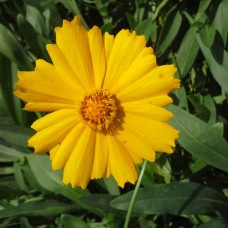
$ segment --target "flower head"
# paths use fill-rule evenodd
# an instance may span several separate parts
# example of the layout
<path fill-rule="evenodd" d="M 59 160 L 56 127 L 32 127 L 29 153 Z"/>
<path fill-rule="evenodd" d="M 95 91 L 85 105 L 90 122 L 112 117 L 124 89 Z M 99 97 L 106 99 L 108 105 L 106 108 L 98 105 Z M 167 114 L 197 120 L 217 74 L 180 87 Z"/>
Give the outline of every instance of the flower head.
<path fill-rule="evenodd" d="M 44 153 L 49 151 L 53 169 L 64 169 L 63 176 L 63 183 L 86 188 L 89 180 L 113 175 L 119 186 L 123 187 L 126 182 L 135 183 L 137 177 L 136 164 L 141 163 L 144 159 L 155 162 L 155 151 L 171 153 L 179 132 L 165 122 L 174 116 L 162 107 L 173 102 L 167 94 L 174 89 L 179 87 L 179 81 L 173 77 L 176 69 L 173 65 L 156 66 L 156 58 L 151 47 L 146 47 L 146 41 L 144 36 L 138 36 L 135 32 L 131 33 L 127 30 L 121 30 L 115 37 L 107 33 L 103 35 L 98 27 L 94 26 L 91 30 L 87 31 L 80 22 L 79 16 L 70 22 L 64 20 L 62 27 L 56 28 L 56 44 L 48 44 L 47 47 L 52 63 L 37 59 L 34 71 L 28 72 L 18 72 L 19 80 L 16 86 L 15 95 L 27 102 L 24 109 L 28 111 L 44 111 L 50 113 L 36 121 L 30 126 L 38 132 L 28 141 L 28 145 L 35 148 L 35 153 Z"/>

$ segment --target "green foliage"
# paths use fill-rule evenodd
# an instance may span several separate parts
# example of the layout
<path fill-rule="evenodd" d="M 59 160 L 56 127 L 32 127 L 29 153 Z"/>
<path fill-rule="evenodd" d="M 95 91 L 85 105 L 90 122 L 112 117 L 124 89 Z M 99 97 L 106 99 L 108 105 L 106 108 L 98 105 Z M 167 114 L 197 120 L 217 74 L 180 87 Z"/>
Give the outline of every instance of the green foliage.
<path fill-rule="evenodd" d="M 22 0 L 18 1 L 8 0 L 0 0 L 0 160 L 0 227 L 99 227 L 122 227 L 134 186 L 129 184 L 123 189 L 119 189 L 113 179 L 92 180 L 85 192 L 79 188 L 75 189 L 62 185 L 62 171 L 51 171 L 49 155 L 37 156 L 27 147 L 27 140 L 34 132 L 28 127 L 40 114 L 26 113 L 22 110 L 23 104 L 13 94 L 18 70 L 33 70 L 35 59 L 42 58 L 50 62 L 45 45 L 55 41 L 54 27 L 61 26 L 62 19 L 72 19 L 74 15 L 80 15 L 85 27 L 90 28 L 94 25 L 100 26 L 103 32 L 107 31 L 113 34 L 123 28 L 128 28 L 146 36 L 148 45 L 154 47 L 158 64 L 174 63 L 178 69 L 176 76 L 181 79 L 182 87 L 172 94 L 175 104 L 168 107 L 176 116 L 169 122 L 181 132 L 175 151 L 170 157 L 160 153 L 155 163 L 148 163 L 133 210 L 130 227 L 227 227 L 228 195 L 228 155 L 227 130 L 228 108 L 227 104 L 228 82 L 228 55 L 227 51 L 228 17 L 228 0 L 185 0 L 179 1 L 157 0 L 132 0 L 128 1 L 106 0 Z"/>

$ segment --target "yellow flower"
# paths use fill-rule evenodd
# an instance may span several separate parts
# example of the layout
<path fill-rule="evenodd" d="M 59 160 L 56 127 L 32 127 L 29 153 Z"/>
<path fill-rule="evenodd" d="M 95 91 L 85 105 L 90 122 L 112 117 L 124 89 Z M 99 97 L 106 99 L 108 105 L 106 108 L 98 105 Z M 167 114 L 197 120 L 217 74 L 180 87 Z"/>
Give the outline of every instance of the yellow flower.
<path fill-rule="evenodd" d="M 35 153 L 44 153 L 49 151 L 53 169 L 64 169 L 63 176 L 63 184 L 70 184 L 74 187 L 80 186 L 84 189 L 90 180 L 112 175 L 122 188 L 126 182 L 135 183 L 137 177 L 136 164 L 141 163 L 145 159 L 151 162 L 155 161 L 155 151 L 172 153 L 172 148 L 175 144 L 175 140 L 178 136 L 178 131 L 165 122 L 173 117 L 172 113 L 162 107 L 173 102 L 167 94 L 172 90 L 179 87 L 179 81 L 173 77 L 177 69 L 172 65 L 157 66 L 156 59 L 152 48 L 146 46 L 145 36 L 139 36 L 134 32 L 130 33 L 129 30 L 121 30 L 115 37 L 107 33 L 103 35 L 98 27 L 94 26 L 91 30 L 87 31 L 80 22 L 79 17 L 75 17 L 71 22 L 64 20 L 62 27 L 56 28 L 56 44 L 47 44 L 47 50 L 52 60 L 52 64 L 40 59 L 36 61 L 35 71 L 29 72 L 18 72 L 19 81 L 16 85 L 15 95 L 26 102 L 25 111 L 42 111 L 50 113 L 34 122 L 31 127 L 38 132 L 28 141 L 28 145 L 35 148 Z"/>

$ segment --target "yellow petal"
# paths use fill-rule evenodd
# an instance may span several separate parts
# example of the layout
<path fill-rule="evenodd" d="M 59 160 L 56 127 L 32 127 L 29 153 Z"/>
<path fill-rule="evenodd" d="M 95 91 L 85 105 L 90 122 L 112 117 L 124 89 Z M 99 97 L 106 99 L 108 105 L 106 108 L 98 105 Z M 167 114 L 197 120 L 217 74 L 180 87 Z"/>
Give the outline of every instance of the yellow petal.
<path fill-rule="evenodd" d="M 135 32 L 131 33 L 127 30 L 121 30 L 116 36 L 113 44 L 109 58 L 107 62 L 107 66 L 106 75 L 104 83 L 104 88 L 109 89 L 112 87 L 119 77 L 123 77 L 122 76 L 127 70 L 132 63 L 142 50 L 145 47 L 146 41 L 144 36 L 137 36 Z"/>
<path fill-rule="evenodd" d="M 123 188 L 125 183 L 128 182 L 134 184 L 137 179 L 137 172 L 135 166 L 131 157 L 128 153 L 128 152 L 122 143 L 113 136 L 108 135 L 106 136 L 109 150 L 109 163 L 111 172 L 113 176 L 117 182 L 119 186 Z"/>
<path fill-rule="evenodd" d="M 71 130 L 78 122 L 79 121 L 76 115 L 68 114 L 67 118 L 63 118 L 59 119 L 57 113 L 57 116 L 53 116 L 55 112 L 51 113 L 46 116 L 42 118 L 46 117 L 47 122 L 43 121 L 41 117 L 41 119 L 37 120 L 39 122 L 34 122 L 33 127 L 37 129 L 41 129 L 43 130 L 39 131 L 32 137 L 28 140 L 28 145 L 35 148 L 35 153 L 43 153 L 47 152 L 52 149 L 63 140 L 66 136 Z M 49 115 L 52 115 L 52 120 L 47 120 Z M 53 125 L 48 125 L 55 121 Z"/>
<path fill-rule="evenodd" d="M 95 135 L 96 133 L 91 129 L 87 127 L 86 127 L 79 138 L 77 139 L 77 143 L 68 160 L 65 166 L 63 176 L 63 183 L 66 184 L 70 183 L 71 184 L 73 188 L 80 186 L 84 189 L 86 188 L 89 181 L 91 177 L 92 166 L 94 154 L 95 139 Z"/>
<path fill-rule="evenodd" d="M 64 139 L 58 149 L 58 150 L 52 160 L 52 169 L 54 170 L 63 168 L 70 157 L 71 154 L 75 147 L 75 146 L 77 143 L 76 139 L 80 138 L 80 136 L 85 128 L 86 127 L 82 124 L 80 123 L 74 127 L 68 134 Z"/>
<path fill-rule="evenodd" d="M 172 118 L 173 116 L 173 114 L 169 111 L 165 109 L 158 106 L 153 105 L 148 103 L 145 103 L 141 101 L 142 102 L 131 102 L 122 104 L 122 106 L 124 110 L 124 112 L 129 113 L 136 115 L 153 119 L 153 120 L 166 121 Z"/>
<path fill-rule="evenodd" d="M 50 156 L 50 160 L 54 160 L 53 159 L 57 152 L 60 146 L 60 144 L 57 145 L 52 149 L 49 151 Z"/>
<path fill-rule="evenodd" d="M 138 80 L 143 77 L 148 73 L 155 67 L 156 67 L 156 57 L 153 53 L 153 52 L 152 48 L 143 48 L 139 55 L 135 57 L 128 69 L 121 75 L 120 75 L 110 89 L 110 92 L 116 94 L 120 91 L 123 90 L 132 83 Z"/>
<path fill-rule="evenodd" d="M 24 110 L 29 111 L 35 111 L 46 112 L 55 111 L 61 109 L 75 109 L 75 104 L 66 104 L 50 102 L 30 102 L 26 104 Z"/>
<path fill-rule="evenodd" d="M 53 102 L 57 101 L 57 103 L 69 103 L 73 104 L 77 99 L 74 97 L 74 93 L 68 89 L 64 89 L 64 88 L 60 83 L 58 84 L 54 82 L 49 78 L 44 77 L 39 73 L 35 71 L 31 71 L 33 72 L 18 72 L 18 74 L 21 78 L 16 85 L 16 90 L 15 95 L 22 99 L 26 101 L 40 101 L 38 102 L 51 100 L 51 102 Z M 35 98 L 37 94 L 37 100 L 33 98 L 33 94 Z M 39 100 L 39 96 L 40 94 L 40 98 Z M 44 98 L 46 97 L 47 99 Z"/>
<path fill-rule="evenodd" d="M 75 17 L 73 21 L 69 22 L 63 19 L 63 26 L 55 29 L 56 33 L 56 42 L 61 51 L 64 55 L 68 62 L 71 68 L 77 77 L 88 91 L 93 91 L 95 87 L 92 65 L 91 57 L 90 53 L 89 42 L 87 32 L 80 22 L 79 17 Z"/>
<path fill-rule="evenodd" d="M 126 124 L 124 126 L 124 130 L 120 131 L 119 132 L 117 137 L 124 145 L 131 155 L 131 153 L 138 155 L 141 158 L 147 160 L 151 162 L 154 162 L 155 160 L 155 152 L 152 147 L 150 141 L 149 137 L 144 137 L 146 136 L 141 133 L 136 131 L 132 128 Z"/>
<path fill-rule="evenodd" d="M 48 114 L 41 118 L 35 121 L 30 127 L 37 131 L 40 131 L 44 129 L 54 125 L 63 120 L 65 120 L 68 118 L 74 117 L 75 120 L 76 118 L 78 123 L 80 118 L 80 117 L 75 110 L 71 109 L 62 109 Z"/>
<path fill-rule="evenodd" d="M 92 60 L 95 83 L 97 89 L 100 89 L 103 82 L 104 77 L 106 68 L 106 63 L 104 46 L 104 42 L 102 34 L 100 29 L 96 26 L 94 26 L 90 31 L 89 29 L 88 35 L 90 47 L 91 56 Z"/>
<path fill-rule="evenodd" d="M 94 155 L 93 167 L 92 172 L 91 179 L 95 179 L 100 178 L 106 173 L 108 158 L 108 148 L 106 139 L 105 135 L 101 134 L 97 133 L 99 134 L 96 134 L 95 154 Z"/>
<path fill-rule="evenodd" d="M 104 36 L 105 52 L 106 58 L 106 62 L 108 62 L 111 51 L 113 46 L 114 40 L 114 36 L 109 34 L 110 33 L 105 32 Z"/>
<path fill-rule="evenodd" d="M 86 91 L 86 89 L 83 85 L 80 80 L 80 78 L 77 78 L 77 77 L 71 68 L 71 67 L 66 58 L 57 45 L 53 44 L 48 44 L 46 47 L 47 50 L 51 58 L 55 68 L 58 73 L 58 80 L 59 80 L 64 84 L 68 86 L 68 88 L 73 88 L 75 92 L 75 96 L 79 95 L 85 91 Z"/>
<path fill-rule="evenodd" d="M 133 130 L 137 132 L 147 139 L 148 140 L 150 144 L 152 149 L 155 151 L 170 153 L 172 153 L 172 147 L 175 146 L 175 140 L 177 139 L 178 135 L 178 131 L 168 124 L 163 122 L 154 120 L 148 117 L 143 116 L 139 116 L 131 113 L 128 113 L 125 118 L 125 124 Z"/>
<path fill-rule="evenodd" d="M 163 65 L 165 66 L 160 66 L 156 67 L 149 73 L 139 80 L 122 90 L 117 94 L 117 98 L 123 102 L 126 102 L 139 100 L 149 98 L 153 96 L 158 96 L 169 93 L 172 89 L 179 88 L 181 82 L 177 79 L 173 78 L 174 73 L 176 72 L 176 68 L 172 65 Z"/>

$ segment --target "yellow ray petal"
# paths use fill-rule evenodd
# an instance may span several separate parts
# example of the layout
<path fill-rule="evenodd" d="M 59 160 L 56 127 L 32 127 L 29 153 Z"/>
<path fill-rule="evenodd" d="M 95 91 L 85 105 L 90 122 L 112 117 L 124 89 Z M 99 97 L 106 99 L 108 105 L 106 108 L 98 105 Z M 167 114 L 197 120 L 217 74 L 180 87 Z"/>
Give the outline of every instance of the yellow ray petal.
<path fill-rule="evenodd" d="M 110 89 L 110 92 L 116 94 L 123 89 L 144 76 L 152 70 L 156 65 L 156 57 L 153 53 L 153 49 L 151 48 L 143 48 L 139 55 L 135 57 L 128 69 L 121 75 L 120 75 Z"/>
<path fill-rule="evenodd" d="M 137 174 L 136 169 L 131 157 L 126 149 L 123 145 L 123 144 L 118 141 L 115 137 L 108 135 L 106 136 L 109 150 L 109 163 L 111 172 L 113 176 L 117 182 L 119 186 L 123 188 L 125 183 L 128 182 L 134 184 L 137 179 Z"/>
<path fill-rule="evenodd" d="M 29 98 L 30 94 L 38 95 L 38 100 L 36 101 L 43 101 L 39 99 L 39 95 L 41 95 L 41 99 L 46 96 L 47 102 L 50 97 L 56 98 L 56 100 L 62 103 L 74 103 L 76 99 L 77 100 L 78 100 L 74 93 L 75 92 L 68 89 L 64 89 L 64 87 L 54 82 L 48 78 L 44 77 L 36 71 L 31 71 L 33 72 L 18 72 L 21 78 L 16 85 L 16 90 L 15 95 L 20 97 L 22 99 L 26 101 L 33 101 L 32 96 Z M 24 93 L 25 97 L 22 97 Z M 46 99 L 43 100 L 44 102 Z"/>
<path fill-rule="evenodd" d="M 57 152 L 60 146 L 60 144 L 57 145 L 52 149 L 49 151 L 50 156 L 50 160 L 54 160 L 53 159 Z"/>
<path fill-rule="evenodd" d="M 28 140 L 28 145 L 35 148 L 35 153 L 43 153 L 47 152 L 52 149 L 63 140 L 66 136 L 71 130 L 78 122 L 78 119 L 76 115 L 71 115 L 67 116 L 67 118 L 60 119 L 56 118 L 52 115 L 56 122 L 52 125 L 48 127 L 45 123 L 41 123 L 41 119 L 38 120 L 40 124 L 40 126 L 36 126 L 36 121 L 34 124 L 36 128 L 43 128 L 43 130 L 39 131 L 32 137 Z M 48 123 L 52 122 L 53 121 L 49 121 Z M 54 113 L 49 114 L 50 115 Z"/>
<path fill-rule="evenodd" d="M 74 104 L 64 104 L 60 103 L 46 102 L 30 102 L 25 105 L 24 110 L 29 111 L 35 111 L 46 112 L 50 112 L 55 111 L 61 109 L 75 109 L 76 107 L 76 105 Z"/>
<path fill-rule="evenodd" d="M 155 160 L 155 152 L 151 146 L 149 137 L 145 137 L 144 135 L 137 132 L 132 128 L 129 125 L 125 124 L 124 126 L 124 130 L 119 132 L 117 136 L 118 138 L 124 145 L 131 155 L 131 153 L 133 153 L 139 156 L 140 158 L 145 159 L 151 162 L 154 162 Z"/>
<path fill-rule="evenodd" d="M 105 52 L 106 58 L 106 62 L 108 62 L 111 51 L 113 46 L 114 40 L 114 36 L 109 34 L 110 33 L 105 32 L 104 36 Z"/>
<path fill-rule="evenodd" d="M 80 123 L 74 127 L 64 139 L 58 149 L 58 150 L 52 160 L 52 169 L 54 169 L 54 170 L 63 168 L 68 160 L 77 143 L 77 139 L 81 137 L 80 136 L 85 128 L 86 127 L 82 124 Z"/>
<path fill-rule="evenodd" d="M 123 109 L 124 107 L 124 112 L 129 113 L 136 115 L 153 119 L 153 120 L 166 121 L 172 118 L 173 116 L 173 114 L 169 111 L 165 109 L 158 106 L 153 105 L 148 103 L 144 103 L 143 101 L 139 102 L 131 102 L 122 104 Z"/>
<path fill-rule="evenodd" d="M 128 113 L 125 118 L 125 124 L 133 130 L 141 134 L 150 142 L 151 148 L 155 151 L 170 153 L 172 153 L 172 147 L 175 146 L 175 140 L 177 139 L 178 135 L 178 131 L 172 127 L 172 126 L 167 123 L 162 122 L 154 120 L 150 118 L 144 116 L 140 116 L 130 113 Z"/>
<path fill-rule="evenodd" d="M 44 129 L 54 125 L 61 121 L 65 120 L 72 117 L 72 116 L 78 121 L 75 123 L 79 122 L 80 118 L 79 114 L 73 109 L 62 109 L 48 114 L 41 118 L 35 121 L 30 127 L 37 131 L 40 131 Z"/>
<path fill-rule="evenodd" d="M 106 67 L 106 63 L 104 46 L 104 42 L 102 34 L 100 29 L 96 26 L 94 26 L 90 31 L 89 29 L 88 35 L 90 47 L 90 51 L 92 60 L 95 83 L 97 89 L 100 89 L 104 78 Z"/>
<path fill-rule="evenodd" d="M 173 76 L 176 71 L 176 68 L 172 65 L 163 65 L 165 66 L 160 66 L 156 67 L 149 73 L 139 80 L 125 88 L 125 89 L 120 91 L 117 95 L 117 98 L 121 100 L 123 102 L 134 101 L 149 98 L 153 96 L 157 96 L 169 93 L 172 89 L 179 88 L 180 84 L 180 82 L 178 79 L 174 79 Z"/>
<path fill-rule="evenodd" d="M 63 183 L 66 184 L 71 183 L 72 187 L 74 188 L 78 186 L 80 186 L 84 189 L 86 188 L 91 176 L 92 167 L 94 155 L 95 137 L 95 132 L 91 129 L 87 127 L 86 127 L 79 138 L 77 139 L 77 143 L 66 164 L 64 169 L 63 178 Z"/>
<path fill-rule="evenodd" d="M 96 134 L 96 141 L 94 158 L 91 179 L 95 179 L 100 178 L 106 173 L 108 158 L 108 148 L 106 139 L 105 135 L 101 134 L 97 133 L 99 134 Z"/>
<path fill-rule="evenodd" d="M 142 50 L 145 47 L 146 41 L 144 36 L 137 36 L 135 32 L 131 33 L 127 30 L 122 30 L 116 35 L 107 64 L 106 76 L 105 79 L 104 84 L 104 88 L 110 89 L 113 85 L 114 82 L 125 73 L 134 60 Z"/>
<path fill-rule="evenodd" d="M 81 93 L 84 91 L 86 91 L 86 89 L 83 85 L 80 80 L 80 78 L 77 78 L 77 76 L 73 71 L 66 58 L 59 48 L 56 44 L 48 44 L 46 47 L 47 50 L 52 60 L 53 64 L 55 68 L 58 73 L 59 79 L 61 81 L 69 87 L 74 89 L 76 93 L 74 94 Z"/>
<path fill-rule="evenodd" d="M 69 22 L 63 19 L 63 26 L 55 29 L 56 33 L 56 40 L 57 44 L 61 51 L 64 55 L 73 71 L 77 77 L 88 91 L 93 91 L 95 87 L 93 72 L 88 37 L 87 32 L 80 22 L 79 17 L 75 17 L 73 21 Z"/>

